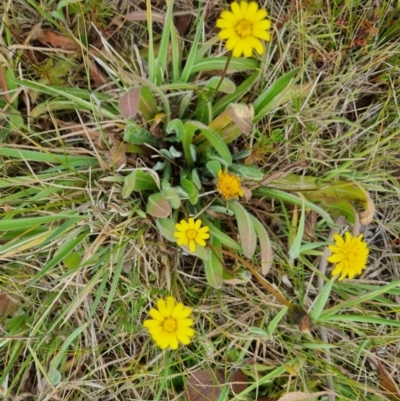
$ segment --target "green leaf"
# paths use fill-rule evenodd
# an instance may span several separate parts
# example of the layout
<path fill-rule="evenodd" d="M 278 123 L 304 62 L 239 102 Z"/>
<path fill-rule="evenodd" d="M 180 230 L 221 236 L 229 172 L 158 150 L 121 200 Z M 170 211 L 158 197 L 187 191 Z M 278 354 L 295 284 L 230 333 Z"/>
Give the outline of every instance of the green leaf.
<path fill-rule="evenodd" d="M 296 259 L 299 255 L 301 250 L 301 245 L 302 239 L 304 235 L 305 221 L 305 207 L 303 203 L 302 207 L 301 214 L 297 230 L 296 236 L 294 240 L 292 245 L 289 250 L 289 256 L 292 260 Z"/>
<path fill-rule="evenodd" d="M 269 271 L 272 265 L 273 259 L 273 254 L 271 242 L 268 233 L 265 228 L 262 224 L 258 219 L 251 215 L 250 214 L 250 218 L 254 226 L 254 228 L 259 239 L 260 246 L 261 252 L 261 270 L 263 275 L 266 275 Z"/>
<path fill-rule="evenodd" d="M 163 81 L 164 74 L 166 70 L 169 57 L 171 52 L 170 43 L 170 31 L 174 28 L 173 17 L 174 0 L 169 0 L 167 8 L 166 16 L 163 28 L 163 33 L 161 36 L 161 41 L 158 54 L 157 60 L 158 64 L 158 68 L 156 72 L 157 82 L 156 82 L 159 86 Z"/>
<path fill-rule="evenodd" d="M 216 238 L 219 242 L 229 248 L 237 250 L 239 249 L 239 247 L 238 243 L 210 222 L 210 221 L 203 213 L 200 217 L 204 225 L 209 227 L 209 231 L 212 237 Z"/>
<path fill-rule="evenodd" d="M 191 70 L 190 74 L 207 71 L 224 70 L 228 59 L 228 57 L 213 57 L 211 58 L 206 58 L 198 60 Z M 227 74 L 230 74 L 236 72 L 251 70 L 257 70 L 260 65 L 256 59 L 252 58 L 232 58 L 230 62 L 228 67 Z"/>
<path fill-rule="evenodd" d="M 218 173 L 221 169 L 221 163 L 217 162 L 219 161 L 212 160 L 212 161 L 207 162 L 206 166 L 207 168 L 216 179 L 218 177 Z"/>
<path fill-rule="evenodd" d="M 181 199 L 177 190 L 174 188 L 168 183 L 163 183 L 162 188 L 163 186 L 162 193 L 169 203 L 173 209 L 178 209 L 181 205 Z"/>
<path fill-rule="evenodd" d="M 208 255 L 207 259 L 204 263 L 206 276 L 208 284 L 213 288 L 218 289 L 222 287 L 223 281 L 223 267 L 221 263 L 222 259 L 222 253 L 215 250 L 211 250 L 211 248 L 205 248 Z M 213 245 L 219 248 L 220 244 L 218 240 L 214 238 L 213 241 Z"/>
<path fill-rule="evenodd" d="M 157 113 L 157 102 L 152 92 L 148 87 L 142 85 L 140 93 L 139 109 L 147 121 L 152 121 Z"/>
<path fill-rule="evenodd" d="M 199 175 L 197 171 L 197 169 L 193 169 L 191 173 L 191 177 L 192 181 L 198 190 L 201 190 L 202 187 Z"/>
<path fill-rule="evenodd" d="M 223 97 L 214 104 L 213 109 L 213 115 L 218 116 L 231 104 L 236 102 L 242 98 L 245 94 L 251 90 L 254 84 L 260 76 L 261 69 L 257 69 L 252 75 L 248 77 L 245 81 L 236 88 L 234 92 Z"/>
<path fill-rule="evenodd" d="M 259 169 L 252 165 L 234 164 L 232 164 L 229 169 L 231 170 L 242 178 L 246 180 L 259 181 L 263 179 L 264 175 Z"/>
<path fill-rule="evenodd" d="M 281 309 L 281 310 L 271 321 L 268 325 L 267 327 L 267 331 L 270 336 L 272 336 L 277 326 L 282 319 L 286 314 L 288 310 L 287 306 Z"/>
<path fill-rule="evenodd" d="M 160 143 L 159 139 L 155 138 L 150 132 L 141 127 L 138 127 L 131 123 L 129 121 L 125 128 L 124 133 L 124 141 L 128 143 L 133 144 L 139 145 L 146 144 L 156 147 L 158 147 Z"/>
<path fill-rule="evenodd" d="M 156 224 L 159 231 L 166 239 L 172 242 L 177 242 L 177 238 L 173 234 L 177 231 L 174 223 L 171 219 L 167 218 L 157 218 L 156 220 Z"/>
<path fill-rule="evenodd" d="M 199 196 L 198 191 L 196 187 L 193 183 L 193 182 L 188 179 L 184 178 L 181 179 L 181 184 L 182 188 L 187 194 L 189 198 L 189 200 L 192 205 L 196 205 Z"/>
<path fill-rule="evenodd" d="M 216 89 L 220 84 L 218 91 L 231 94 L 235 91 L 236 87 L 235 83 L 231 80 L 225 77 L 223 79 L 221 84 L 220 85 L 221 78 L 222 77 L 212 77 L 207 83 L 205 86 L 209 88 Z"/>
<path fill-rule="evenodd" d="M 146 212 L 154 217 L 162 218 L 166 218 L 171 214 L 172 210 L 167 198 L 164 197 L 162 193 L 154 193 L 148 198 L 146 208 Z"/>
<path fill-rule="evenodd" d="M 269 103 L 286 88 L 299 71 L 299 69 L 295 69 L 285 74 L 281 77 L 276 80 L 271 86 L 256 99 L 253 104 L 255 115 L 253 121 L 258 122 L 265 114 L 263 111 L 268 104 Z"/>
<path fill-rule="evenodd" d="M 234 212 L 237 221 L 240 240 L 241 242 L 243 253 L 247 258 L 251 258 L 254 254 L 256 248 L 257 240 L 255 229 L 249 214 L 243 206 L 239 203 L 235 201 L 228 201 L 228 208 Z"/>
<path fill-rule="evenodd" d="M 282 191 L 270 188 L 260 187 L 253 191 L 253 195 L 261 196 L 261 197 L 265 196 L 271 199 L 277 199 L 283 202 L 291 204 L 295 204 L 300 206 L 304 206 L 308 209 L 313 210 L 323 218 L 324 218 L 328 225 L 335 228 L 340 228 L 333 221 L 330 215 L 322 208 L 307 200 L 305 200 L 294 194 L 289 193 Z"/>
<path fill-rule="evenodd" d="M 72 252 L 64 258 L 63 261 L 63 262 L 67 268 L 73 269 L 79 267 L 80 264 L 82 260 L 82 258 L 79 252 Z"/>
<path fill-rule="evenodd" d="M 196 139 L 196 141 L 200 139 L 200 135 L 202 135 L 207 139 L 210 144 L 218 153 L 225 162 L 229 165 L 232 163 L 232 157 L 228 148 L 219 134 L 205 125 L 199 122 L 195 121 L 187 121 L 185 124 L 186 129 L 190 128 L 189 129 L 194 132 L 199 129 L 201 133 Z"/>
<path fill-rule="evenodd" d="M 133 191 L 145 191 L 150 190 L 148 191 L 156 190 L 159 186 L 159 179 L 156 172 L 150 172 L 148 168 L 148 170 L 136 169 L 129 174 L 125 179 L 124 184 L 122 190 L 122 196 L 124 199 L 128 198 Z M 155 178 L 157 177 L 158 185 L 157 184 Z"/>
<path fill-rule="evenodd" d="M 181 77 L 181 82 L 188 82 L 189 78 L 193 73 L 193 67 L 195 64 L 197 54 L 199 42 L 203 33 L 204 19 L 206 15 L 207 11 L 207 7 L 203 7 L 203 10 L 200 16 L 199 15 L 200 13 L 197 14 L 197 19 L 194 24 L 196 31 L 195 36 L 191 44 L 190 49 Z"/>
<path fill-rule="evenodd" d="M 323 311 L 324 308 L 330 296 L 333 284 L 334 284 L 335 278 L 333 278 L 327 282 L 322 289 L 323 290 L 319 293 L 315 302 L 312 310 L 310 314 L 310 318 L 313 320 L 317 321 Z"/>
<path fill-rule="evenodd" d="M 182 141 L 182 140 L 185 136 L 186 131 L 182 121 L 179 119 L 174 119 L 168 123 L 166 130 L 167 133 L 170 134 L 173 132 L 177 133 L 176 134 L 176 140 L 178 141 Z"/>

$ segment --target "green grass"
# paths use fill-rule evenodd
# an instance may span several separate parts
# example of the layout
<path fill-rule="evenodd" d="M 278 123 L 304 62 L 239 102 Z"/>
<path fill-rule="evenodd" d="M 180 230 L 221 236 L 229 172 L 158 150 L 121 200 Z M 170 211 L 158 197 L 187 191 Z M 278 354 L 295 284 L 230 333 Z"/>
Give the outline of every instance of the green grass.
<path fill-rule="evenodd" d="M 221 399 L 255 399 L 264 395 L 275 401 L 288 392 L 330 392 L 319 400 L 383 400 L 391 398 L 379 383 L 386 380 L 376 366 L 378 359 L 396 383 L 400 383 L 397 370 L 400 329 L 399 239 L 400 235 L 399 182 L 400 120 L 397 94 L 400 90 L 400 10 L 394 1 L 265 1 L 273 23 L 273 37 L 262 59 L 235 60 L 227 74 L 236 89 L 233 94 L 218 93 L 209 108 L 197 110 L 192 99 L 210 100 L 207 80 L 225 68 L 226 50 L 216 39 L 215 18 L 228 5 L 222 0 L 214 1 L 205 16 L 202 1 L 198 6 L 187 0 L 175 0 L 174 12 L 196 15 L 182 40 L 170 24 L 166 30 L 157 22 L 151 25 L 154 45 L 149 46 L 148 21 L 119 19 L 121 15 L 146 9 L 146 2 L 170 21 L 174 17 L 163 1 L 122 2 L 99 0 L 68 2 L 11 0 L 0 5 L 0 109 L 0 294 L 9 294 L 14 301 L 0 296 L 0 396 L 5 399 L 126 400 L 171 400 L 183 398 L 184 382 L 197 368 L 228 375 L 239 366 L 249 378 L 249 387 L 235 398 L 227 391 Z M 254 157 L 252 163 L 266 177 L 304 159 L 309 167 L 294 171 L 323 180 L 354 180 L 367 189 L 375 204 L 374 220 L 363 229 L 370 248 L 369 265 L 361 277 L 340 282 L 330 280 L 331 265 L 324 271 L 323 245 L 336 227 L 319 204 L 299 200 L 297 190 L 287 194 L 278 186 L 264 189 L 263 202 L 255 199 L 243 203 L 264 225 L 274 251 L 274 261 L 266 279 L 286 298 L 303 306 L 315 321 L 311 334 L 301 332 L 285 318 L 286 308 L 252 278 L 216 289 L 208 285 L 203 260 L 186 255 L 159 233 L 155 219 L 145 212 L 143 193 L 124 194 L 123 183 L 134 167 L 145 167 L 154 161 L 148 149 L 137 155 L 134 144 L 123 143 L 126 120 L 121 117 L 117 101 L 129 88 L 141 84 L 152 89 L 158 104 L 153 117 L 164 132 L 169 120 L 205 118 L 222 113 L 231 102 L 254 103 L 256 115 L 250 135 L 242 135 L 227 146 L 235 153 L 249 149 Z M 191 345 L 165 353 L 156 347 L 142 324 L 155 300 L 170 294 L 194 309 L 196 335 Z M 32 38 L 32 30 L 39 22 L 43 28 L 67 37 L 78 47 L 76 51 L 58 49 Z M 234 223 L 222 226 L 236 242 L 239 233 Z M 131 122 L 147 128 L 154 124 L 137 116 Z M 227 257 L 225 266 L 231 270 L 245 267 Z M 261 265 L 258 247 L 252 265 Z M 164 30 L 174 39 L 170 46 Z M 191 137 L 185 150 L 190 154 Z M 155 116 L 167 110 L 167 116 Z M 16 302 L 13 312 L 6 312 Z"/>

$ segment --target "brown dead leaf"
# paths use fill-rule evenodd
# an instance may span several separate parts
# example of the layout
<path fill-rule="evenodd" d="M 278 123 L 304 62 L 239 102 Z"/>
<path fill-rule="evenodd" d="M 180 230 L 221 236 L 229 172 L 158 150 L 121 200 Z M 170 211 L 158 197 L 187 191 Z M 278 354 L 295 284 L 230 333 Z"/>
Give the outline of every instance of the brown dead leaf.
<path fill-rule="evenodd" d="M 8 92 L 7 80 L 6 79 L 5 73 L 3 70 L 3 66 L 0 65 L 0 91 L 2 96 L 7 102 L 11 102 L 11 100 L 10 96 Z"/>
<path fill-rule="evenodd" d="M 391 376 L 380 361 L 381 360 L 374 360 L 377 366 L 379 378 L 379 384 L 382 389 L 383 390 L 387 393 L 388 397 L 394 401 L 399 401 L 400 399 L 400 393 L 399 389 L 397 385 Z"/>
<path fill-rule="evenodd" d="M 175 22 L 175 26 L 177 30 L 180 37 L 184 37 L 189 27 L 192 20 L 192 15 L 188 14 L 184 14 L 186 15 L 180 15 L 176 17 Z"/>
<path fill-rule="evenodd" d="M 321 391 L 323 392 L 319 392 L 311 394 L 307 394 L 303 392 L 291 392 L 286 394 L 277 400 L 278 401 L 317 401 L 319 396 L 325 395 L 328 393 L 325 391 Z"/>
<path fill-rule="evenodd" d="M 120 98 L 119 103 L 119 107 L 123 118 L 134 118 L 139 110 L 139 106 L 141 90 L 139 86 L 134 88 L 131 88 Z"/>
<path fill-rule="evenodd" d="M 125 165 L 126 165 L 127 161 L 126 150 L 126 145 L 119 140 L 119 139 L 114 136 L 110 135 L 109 139 L 112 146 L 109 152 L 109 156 L 111 164 L 117 168 L 117 169 Z"/>
<path fill-rule="evenodd" d="M 55 48 L 59 48 L 65 50 L 76 51 L 80 48 L 77 43 L 71 39 L 60 34 L 49 30 L 43 30 L 39 24 L 32 30 L 30 40 L 37 40 L 43 44 L 47 44 Z"/>
<path fill-rule="evenodd" d="M 251 104 L 247 105 L 243 104 L 231 104 L 226 110 L 230 115 L 235 124 L 237 125 L 244 134 L 248 134 L 251 132 L 253 125 L 252 120 L 254 116 L 254 110 Z"/>
<path fill-rule="evenodd" d="M 89 67 L 90 75 L 93 81 L 93 87 L 98 88 L 106 84 L 108 81 L 107 77 L 105 76 L 97 66 L 95 62 L 89 58 L 88 61 L 89 63 Z"/>
<path fill-rule="evenodd" d="M 129 13 L 124 16 L 126 20 L 135 21 L 147 21 L 147 13 L 144 9 L 140 11 L 136 11 Z M 151 18 L 153 22 L 157 22 L 164 23 L 165 21 L 165 17 L 161 14 L 153 12 L 151 14 Z"/>
<path fill-rule="evenodd" d="M 164 114 L 166 113 L 159 113 L 155 115 L 153 122 L 149 130 L 154 136 L 158 138 L 162 138 L 163 136 L 163 130 L 160 126 L 160 125 L 163 121 L 166 115 Z"/>
<path fill-rule="evenodd" d="M 366 204 L 365 211 L 361 213 L 360 214 L 360 223 L 364 225 L 370 224 L 372 222 L 375 211 L 375 208 L 374 203 L 370 196 L 368 192 L 366 190 Z"/>
<path fill-rule="evenodd" d="M 12 294 L 7 293 L 4 293 L 0 294 L 0 317 L 2 318 L 10 316 L 14 314 L 17 310 L 19 305 L 20 299 L 14 295 Z"/>
<path fill-rule="evenodd" d="M 245 390 L 249 386 L 248 381 L 248 376 L 240 369 L 235 369 L 231 375 L 229 379 L 233 393 L 237 394 L 240 393 Z"/>
<path fill-rule="evenodd" d="M 185 399 L 188 401 L 215 401 L 218 399 L 221 392 L 221 384 L 225 383 L 223 372 L 219 370 L 215 372 L 204 370 L 199 370 L 192 373 L 190 377 L 186 380 L 185 387 Z"/>

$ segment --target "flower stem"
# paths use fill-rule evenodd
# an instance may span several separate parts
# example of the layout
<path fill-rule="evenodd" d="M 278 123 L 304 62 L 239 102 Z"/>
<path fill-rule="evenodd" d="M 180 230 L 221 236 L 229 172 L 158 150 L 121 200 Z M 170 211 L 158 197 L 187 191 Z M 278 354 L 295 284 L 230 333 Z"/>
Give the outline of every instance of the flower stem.
<path fill-rule="evenodd" d="M 230 63 L 232 58 L 232 52 L 229 52 L 228 56 L 223 72 L 220 80 L 216 88 L 215 87 L 214 95 L 216 94 L 222 83 L 225 77 Z"/>
<path fill-rule="evenodd" d="M 260 284 L 262 286 L 272 295 L 280 302 L 284 305 L 290 308 L 292 305 L 292 303 L 284 298 L 279 292 L 268 283 L 266 281 L 256 270 L 252 265 L 245 260 L 239 256 L 228 251 L 224 250 L 209 243 L 208 244 L 212 251 L 217 251 L 229 256 L 237 260 L 249 269 L 250 271 Z"/>

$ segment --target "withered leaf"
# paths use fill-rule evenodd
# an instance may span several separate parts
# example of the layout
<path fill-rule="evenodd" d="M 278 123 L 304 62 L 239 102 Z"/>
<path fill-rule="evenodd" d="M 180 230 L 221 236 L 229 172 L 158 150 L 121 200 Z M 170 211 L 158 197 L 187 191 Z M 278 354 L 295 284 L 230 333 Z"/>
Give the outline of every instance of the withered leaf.
<path fill-rule="evenodd" d="M 60 48 L 66 50 L 76 51 L 80 48 L 77 43 L 71 39 L 60 34 L 49 30 L 43 30 L 39 23 L 32 31 L 31 35 L 31 39 L 37 40 L 43 44 L 47 44 L 55 48 Z"/>
<path fill-rule="evenodd" d="M 388 397 L 394 401 L 399 401 L 400 399 L 400 393 L 399 389 L 397 385 L 392 378 L 383 365 L 379 360 L 377 360 L 373 362 L 375 362 L 377 366 L 379 378 L 379 383 L 381 388 L 387 393 Z"/>
<path fill-rule="evenodd" d="M 175 21 L 175 25 L 177 30 L 179 34 L 179 36 L 184 37 L 192 20 L 192 15 L 188 14 L 184 14 L 186 15 L 181 15 L 176 17 Z"/>
<path fill-rule="evenodd" d="M 13 315 L 17 310 L 19 305 L 20 299 L 9 293 L 3 293 L 1 294 L 0 295 L 0 317 L 4 318 L 5 317 Z"/>
<path fill-rule="evenodd" d="M 232 390 L 235 394 L 240 393 L 246 389 L 247 389 L 248 385 L 248 376 L 240 369 L 235 369 L 231 375 L 229 379 L 230 385 L 231 383 L 231 388 Z"/>
<path fill-rule="evenodd" d="M 211 371 L 203 370 L 199 370 L 192 373 L 185 383 L 185 397 L 186 401 L 216 401 L 221 393 L 221 387 L 220 385 L 225 383 L 223 372 L 219 370 L 215 372 Z"/>
<path fill-rule="evenodd" d="M 134 88 L 130 88 L 120 99 L 119 104 L 120 111 L 123 118 L 131 118 L 135 117 L 139 109 L 140 96 L 141 90 L 139 86 Z"/>

